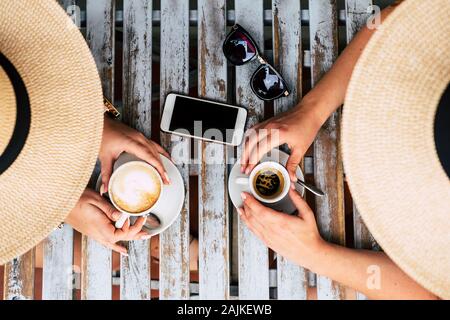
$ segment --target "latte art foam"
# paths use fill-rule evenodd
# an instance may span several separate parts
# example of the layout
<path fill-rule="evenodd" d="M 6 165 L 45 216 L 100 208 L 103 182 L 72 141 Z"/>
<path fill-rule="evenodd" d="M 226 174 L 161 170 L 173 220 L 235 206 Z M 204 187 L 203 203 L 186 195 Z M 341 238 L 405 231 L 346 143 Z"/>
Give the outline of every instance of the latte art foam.
<path fill-rule="evenodd" d="M 120 168 L 115 174 L 112 182 L 110 185 L 110 192 L 112 199 L 118 207 L 127 212 L 132 213 L 141 213 L 149 209 L 155 204 L 159 197 L 161 192 L 161 184 L 159 176 L 150 168 L 145 163 L 136 163 Z"/>

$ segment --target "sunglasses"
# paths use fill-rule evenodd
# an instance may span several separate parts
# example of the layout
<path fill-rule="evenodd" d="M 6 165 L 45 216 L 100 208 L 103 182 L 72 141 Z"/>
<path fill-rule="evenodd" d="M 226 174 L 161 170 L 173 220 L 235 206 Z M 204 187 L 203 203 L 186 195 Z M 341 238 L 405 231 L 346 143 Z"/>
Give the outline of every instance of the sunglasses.
<path fill-rule="evenodd" d="M 289 90 L 283 78 L 262 56 L 255 42 L 246 30 L 238 24 L 235 24 L 226 38 L 223 44 L 223 51 L 225 56 L 229 62 L 237 66 L 245 64 L 257 58 L 260 63 L 260 65 L 251 78 L 250 83 L 252 90 L 257 97 L 263 100 L 274 100 L 289 95 Z"/>

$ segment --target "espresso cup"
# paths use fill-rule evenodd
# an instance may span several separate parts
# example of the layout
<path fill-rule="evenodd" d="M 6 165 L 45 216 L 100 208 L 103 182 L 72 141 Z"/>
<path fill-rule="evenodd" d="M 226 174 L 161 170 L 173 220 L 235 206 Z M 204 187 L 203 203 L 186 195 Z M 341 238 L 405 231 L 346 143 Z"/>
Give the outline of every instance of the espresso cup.
<path fill-rule="evenodd" d="M 261 202 L 266 203 L 275 203 L 280 201 L 288 194 L 291 184 L 290 177 L 285 167 L 277 162 L 270 161 L 266 162 L 263 162 L 256 166 L 251 172 L 249 176 L 236 177 L 235 183 L 241 185 L 248 185 L 248 187 L 254 197 Z"/>
<path fill-rule="evenodd" d="M 113 168 L 113 172 L 109 181 L 108 188 L 108 192 L 110 200 L 113 205 L 121 214 L 120 218 L 115 223 L 115 228 L 122 228 L 127 219 L 131 217 L 147 216 L 157 204 L 163 193 L 163 184 L 161 176 L 155 168 L 146 162 L 138 158 L 133 155 L 124 153 L 118 159 L 115 163 Z"/>

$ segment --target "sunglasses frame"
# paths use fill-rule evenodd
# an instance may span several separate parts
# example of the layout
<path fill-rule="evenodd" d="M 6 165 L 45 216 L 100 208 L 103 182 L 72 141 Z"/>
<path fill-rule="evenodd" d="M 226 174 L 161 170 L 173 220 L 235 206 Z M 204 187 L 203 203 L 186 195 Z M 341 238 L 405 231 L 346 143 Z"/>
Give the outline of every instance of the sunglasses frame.
<path fill-rule="evenodd" d="M 275 100 L 283 96 L 289 96 L 290 92 L 286 82 L 277 70 L 269 63 L 266 60 L 262 55 L 260 50 L 253 38 L 250 35 L 243 27 L 238 24 L 235 24 L 224 40 L 222 48 L 224 55 L 228 61 L 232 64 L 236 66 L 240 66 L 248 63 L 252 61 L 257 59 L 259 61 L 260 65 L 253 74 L 250 80 L 250 85 L 252 90 L 256 96 L 262 100 L 269 101 Z M 237 64 L 231 61 L 225 53 L 225 45 L 229 40 L 232 35 L 238 31 L 239 31 L 247 37 L 256 50 L 254 57 L 240 64 Z M 282 82 L 285 88 L 285 90 L 281 93 L 275 97 L 271 98 L 265 98 L 260 96 L 255 89 L 253 84 L 255 76 L 260 70 L 266 66 L 273 72 L 275 73 Z"/>

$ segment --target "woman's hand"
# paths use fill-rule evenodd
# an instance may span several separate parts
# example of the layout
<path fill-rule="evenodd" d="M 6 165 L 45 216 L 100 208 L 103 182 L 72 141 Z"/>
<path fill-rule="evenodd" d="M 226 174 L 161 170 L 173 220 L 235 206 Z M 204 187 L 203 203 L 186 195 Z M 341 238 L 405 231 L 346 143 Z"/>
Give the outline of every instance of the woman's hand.
<path fill-rule="evenodd" d="M 257 125 L 247 131 L 245 141 L 244 148 L 241 159 L 241 172 L 248 175 L 264 155 L 274 148 L 286 143 L 291 150 L 291 154 L 287 162 L 286 166 L 292 181 L 296 181 L 296 170 L 304 155 L 314 140 L 324 120 L 315 115 L 313 107 L 301 105 L 289 111 L 281 114 Z"/>
<path fill-rule="evenodd" d="M 120 122 L 105 116 L 104 121 L 104 128 L 99 158 L 101 165 L 101 170 L 103 189 L 106 193 L 109 180 L 112 173 L 114 163 L 123 151 L 134 155 L 154 166 L 161 176 L 165 184 L 171 183 L 160 159 L 159 153 L 169 158 L 171 156 L 158 144 L 148 139 L 141 133 L 127 126 Z"/>
<path fill-rule="evenodd" d="M 298 210 L 298 214 L 294 216 L 279 212 L 266 207 L 255 199 L 253 196 L 247 193 L 242 193 L 242 198 L 244 202 L 244 207 L 238 210 L 241 218 L 252 232 L 263 241 L 265 245 L 284 257 L 301 266 L 311 269 L 316 259 L 316 253 L 321 252 L 326 243 L 321 237 L 318 230 L 313 212 L 308 205 L 295 190 L 290 190 L 289 196 Z"/>
<path fill-rule="evenodd" d="M 129 220 L 127 221 L 122 229 L 116 229 L 113 222 L 119 219 L 120 214 L 110 203 L 97 193 L 90 189 L 86 189 L 80 198 L 75 208 L 69 214 L 65 222 L 69 224 L 75 229 L 81 233 L 90 237 L 107 247 L 122 254 L 127 255 L 127 249 L 117 243 L 118 241 L 133 240 L 145 240 L 150 239 L 150 235 L 146 232 L 141 230 L 146 221 L 146 217 L 142 217 L 138 218 L 134 225 L 130 227 Z"/>

